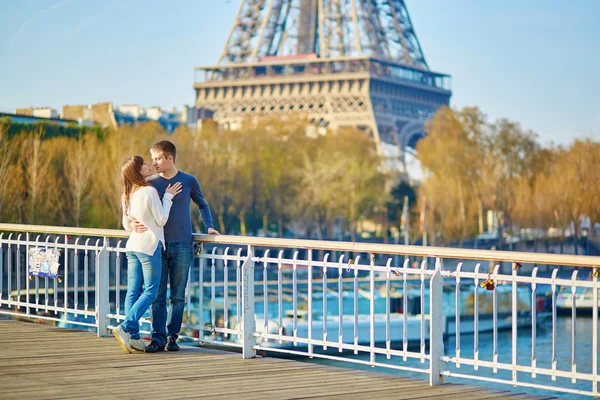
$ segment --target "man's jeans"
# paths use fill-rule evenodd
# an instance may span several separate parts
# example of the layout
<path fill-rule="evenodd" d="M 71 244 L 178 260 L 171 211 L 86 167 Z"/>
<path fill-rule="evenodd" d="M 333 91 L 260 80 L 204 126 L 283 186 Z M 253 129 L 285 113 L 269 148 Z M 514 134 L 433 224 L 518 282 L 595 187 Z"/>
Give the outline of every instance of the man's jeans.
<path fill-rule="evenodd" d="M 160 242 L 155 252 L 152 256 L 138 252 L 127 252 L 128 266 L 128 284 L 125 302 L 125 311 L 126 315 L 125 319 L 121 324 L 124 331 L 130 334 L 131 339 L 140 339 L 139 328 L 139 320 L 148 309 L 157 296 L 162 272 L 161 258 L 162 250 L 162 246 Z"/>
<path fill-rule="evenodd" d="M 152 340 L 157 342 L 161 346 L 165 346 L 167 339 L 167 331 L 169 336 L 176 340 L 181 328 L 183 315 L 185 304 L 185 289 L 187 284 L 189 272 L 193 259 L 193 242 L 185 243 L 177 242 L 179 243 L 166 243 L 166 250 L 162 256 L 162 273 L 157 297 L 151 307 L 152 315 Z M 166 300 L 167 296 L 167 283 L 169 283 L 170 289 L 170 310 L 167 318 Z"/>

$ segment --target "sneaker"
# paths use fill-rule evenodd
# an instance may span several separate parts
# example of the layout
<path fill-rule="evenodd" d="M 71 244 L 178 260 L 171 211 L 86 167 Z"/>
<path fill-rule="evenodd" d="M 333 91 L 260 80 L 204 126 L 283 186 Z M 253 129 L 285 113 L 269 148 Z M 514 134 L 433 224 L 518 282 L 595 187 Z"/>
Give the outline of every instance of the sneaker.
<path fill-rule="evenodd" d="M 142 340 L 141 338 L 139 339 L 130 339 L 130 347 L 134 350 L 142 352 L 144 352 L 147 346 L 145 344 Z"/>
<path fill-rule="evenodd" d="M 123 330 L 123 329 L 120 325 L 113 329 L 113 334 L 119 343 L 119 344 L 123 351 L 127 352 L 128 353 L 132 353 L 132 349 L 131 347 L 129 334 Z"/>
<path fill-rule="evenodd" d="M 179 345 L 176 343 L 176 339 L 169 337 L 168 339 L 167 346 L 167 350 L 170 351 L 179 351 L 180 349 Z"/>
<path fill-rule="evenodd" d="M 157 341 L 153 340 L 152 340 L 149 345 L 147 345 L 144 351 L 148 353 L 153 353 L 160 352 L 164 351 L 164 346 L 161 346 Z"/>

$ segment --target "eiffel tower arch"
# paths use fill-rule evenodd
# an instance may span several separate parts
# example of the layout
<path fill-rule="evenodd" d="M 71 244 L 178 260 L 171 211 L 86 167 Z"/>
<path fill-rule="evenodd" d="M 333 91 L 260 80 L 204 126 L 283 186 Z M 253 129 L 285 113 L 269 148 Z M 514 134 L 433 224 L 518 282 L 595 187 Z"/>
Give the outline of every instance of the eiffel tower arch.
<path fill-rule="evenodd" d="M 404 0 L 243 0 L 223 50 L 216 65 L 195 68 L 196 107 L 212 110 L 214 119 L 220 124 L 233 127 L 250 117 L 303 113 L 316 123 L 332 127 L 354 126 L 369 132 L 374 138 L 378 151 L 385 155 L 385 147 L 396 146 L 402 151 L 405 146 L 414 146 L 417 140 L 424 135 L 423 124 L 441 105 L 448 105 L 451 94 L 450 75 L 433 72 L 428 67 L 408 12 Z"/>

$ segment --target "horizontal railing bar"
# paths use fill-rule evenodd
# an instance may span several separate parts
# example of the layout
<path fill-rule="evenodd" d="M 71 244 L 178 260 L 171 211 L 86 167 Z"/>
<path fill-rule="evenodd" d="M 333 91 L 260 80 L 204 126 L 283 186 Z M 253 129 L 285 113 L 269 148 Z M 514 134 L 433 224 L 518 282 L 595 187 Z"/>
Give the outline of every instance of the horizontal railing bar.
<path fill-rule="evenodd" d="M 10 312 L 2 310 L 0 310 L 0 314 L 15 316 L 26 319 L 40 319 L 59 322 L 66 322 L 66 323 L 79 325 L 91 327 L 97 327 L 97 325 L 93 323 L 89 323 L 77 321 L 67 320 L 60 318 L 42 316 L 35 314 L 27 314 L 14 312 Z M 35 308 L 34 306 L 29 308 Z"/>
<path fill-rule="evenodd" d="M 37 225 L 19 224 L 14 224 L 0 223 L 0 231 L 17 232 L 42 233 L 51 234 L 87 236 L 102 237 L 125 238 L 129 237 L 130 233 L 124 230 L 110 229 L 87 228 L 69 227 Z"/>
<path fill-rule="evenodd" d="M 209 326 L 195 326 L 191 328 L 193 328 L 205 331 L 233 335 L 241 335 L 243 331 L 229 328 L 226 328 L 214 326 L 207 325 Z"/>
<path fill-rule="evenodd" d="M 430 373 L 429 369 L 421 369 L 412 367 L 408 367 L 391 364 L 381 363 L 377 362 L 373 363 L 369 361 L 367 361 L 356 359 L 351 359 L 319 353 L 314 353 L 310 355 L 313 357 L 327 359 L 338 361 L 342 361 L 359 364 L 366 365 L 381 367 L 392 369 L 414 372 L 427 374 Z M 307 356 L 308 353 L 299 351 L 284 349 L 273 348 L 256 345 L 254 349 L 261 350 L 282 353 L 295 355 L 302 356 Z"/>
<path fill-rule="evenodd" d="M 570 389 L 563 386 L 552 386 L 539 384 L 535 384 L 521 381 L 514 382 L 511 380 L 507 380 L 496 378 L 490 378 L 477 375 L 469 375 L 451 372 L 449 371 L 443 371 L 441 375 L 458 378 L 478 380 L 483 381 L 503 384 L 542 389 L 562 392 L 576 394 L 591 396 L 595 396 L 596 394 L 590 391 L 579 390 L 575 389 Z"/>
<path fill-rule="evenodd" d="M 296 264 L 297 267 L 308 267 L 308 261 L 303 259 L 275 258 L 253 257 L 252 260 L 257 263 L 279 264 L 280 263 L 291 264 Z M 342 262 L 341 267 L 344 271 L 353 271 L 356 269 L 363 271 L 369 271 L 373 268 L 375 272 L 386 272 L 390 270 L 387 266 L 379 265 L 371 266 L 368 264 L 350 264 L 347 262 Z M 245 261 L 247 257 L 231 255 L 217 255 L 208 254 L 197 256 L 201 259 L 214 260 L 239 261 Z M 419 268 L 390 267 L 397 273 L 406 271 L 407 274 L 418 275 L 433 275 L 434 271 L 432 270 L 423 270 L 424 272 Z M 315 260 L 310 262 L 311 266 L 332 269 L 340 269 L 340 263 L 333 261 L 324 262 Z M 386 279 L 384 278 L 376 278 L 379 279 Z M 276 268 L 274 266 L 270 268 Z"/>
<path fill-rule="evenodd" d="M 345 251 L 359 253 L 389 254 L 410 256 L 476 260 L 485 260 L 542 264 L 549 265 L 600 267 L 600 256 L 590 256 L 500 251 L 402 245 L 331 241 L 327 241 L 240 236 L 194 234 L 194 240 L 200 243 L 250 245 L 262 247 L 277 247 L 303 249 Z M 23 232 L 39 232 L 55 234 L 63 234 L 120 238 L 128 238 L 130 233 L 124 230 L 48 226 L 40 225 L 10 224 L 0 223 L 0 231 Z"/>
<path fill-rule="evenodd" d="M 600 281 L 597 283 L 593 281 L 579 280 L 574 281 L 569 278 L 555 278 L 538 276 L 534 277 L 523 275 L 508 275 L 496 274 L 467 272 L 463 271 L 458 272 L 452 271 L 442 271 L 441 275 L 445 278 L 456 277 L 471 279 L 479 278 L 484 280 L 489 277 L 496 280 L 498 284 L 497 286 L 502 286 L 504 281 L 505 282 L 529 283 L 544 284 L 555 284 L 559 286 L 570 286 L 574 285 L 578 287 L 592 288 L 597 286 L 600 287 Z"/>
<path fill-rule="evenodd" d="M 196 241 L 202 243 L 249 245 L 264 247 L 280 247 L 296 249 L 330 250 L 360 253 L 390 254 L 423 257 L 480 260 L 486 260 L 557 265 L 582 266 L 600 266 L 600 256 L 590 256 L 500 251 L 418 246 L 350 242 L 291 239 L 270 238 L 243 236 L 209 235 L 196 234 L 194 236 Z"/>
<path fill-rule="evenodd" d="M 43 303 L 35 304 L 37 303 L 31 302 L 27 303 L 24 301 L 8 300 L 4 299 L 0 301 L 3 306 L 15 306 L 21 308 L 28 308 L 38 310 L 59 312 L 63 313 L 65 312 L 65 308 L 61 306 L 54 306 L 49 305 L 47 306 Z M 80 315 L 91 316 L 95 316 L 95 311 L 67 308 L 67 313 Z M 0 310 L 0 314 L 4 313 L 4 310 Z M 21 313 L 17 315 L 28 315 Z M 34 316 L 37 314 L 29 314 Z"/>
<path fill-rule="evenodd" d="M 204 344 L 209 343 L 207 344 L 222 346 L 226 347 L 241 348 L 243 344 L 235 342 L 222 341 L 205 338 L 197 338 L 184 335 L 179 335 L 180 338 L 184 338 L 192 340 L 195 342 Z"/>
<path fill-rule="evenodd" d="M 296 337 L 284 335 L 261 333 L 255 333 L 254 336 L 260 338 L 266 338 L 272 341 L 295 342 L 307 344 L 310 344 L 321 347 L 325 345 L 329 348 L 330 347 L 335 350 L 340 348 L 344 350 L 355 350 L 363 352 L 373 352 L 382 355 L 404 356 L 417 359 L 422 359 L 423 355 L 420 353 L 390 349 L 389 351 L 384 347 L 375 347 L 371 348 L 370 346 L 362 345 L 355 345 L 351 343 L 340 343 L 336 341 L 326 341 L 315 339 L 311 339 L 300 337 Z M 424 358 L 429 360 L 429 356 L 427 353 Z"/>
<path fill-rule="evenodd" d="M 516 371 L 530 374 L 533 372 L 540 375 L 561 377 L 562 378 L 574 378 L 586 381 L 592 381 L 595 376 L 591 373 L 586 373 L 578 372 L 574 373 L 571 371 L 557 369 L 555 370 L 537 367 L 535 369 L 530 366 L 524 365 L 515 365 L 504 363 L 494 363 L 491 361 L 477 360 L 477 362 L 471 359 L 451 357 L 446 356 L 441 359 L 445 362 L 454 363 L 459 362 L 460 364 L 471 365 L 477 364 L 479 367 L 490 368 L 495 368 L 508 371 L 516 370 Z"/>
<path fill-rule="evenodd" d="M 87 251 L 99 251 L 104 248 L 101 246 L 90 245 L 86 246 L 83 244 L 66 244 L 59 242 L 57 243 L 53 241 L 46 242 L 44 241 L 27 240 L 23 239 L 19 240 L 15 239 L 0 239 L 0 243 L 5 244 L 20 246 L 30 246 L 35 245 L 39 247 L 44 247 L 61 250 L 66 248 L 70 250 L 77 250 L 82 252 Z"/>

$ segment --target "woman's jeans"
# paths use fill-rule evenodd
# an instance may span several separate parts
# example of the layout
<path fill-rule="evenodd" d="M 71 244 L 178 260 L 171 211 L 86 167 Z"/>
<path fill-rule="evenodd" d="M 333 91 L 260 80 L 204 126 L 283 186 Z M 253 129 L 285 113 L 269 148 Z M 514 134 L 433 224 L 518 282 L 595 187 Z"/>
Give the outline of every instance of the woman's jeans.
<path fill-rule="evenodd" d="M 162 245 L 160 242 L 155 252 L 152 256 L 138 252 L 127 252 L 128 266 L 128 284 L 125 302 L 125 311 L 126 315 L 125 319 L 121 324 L 124 331 L 130 334 L 131 339 L 140 339 L 139 328 L 139 320 L 148 309 L 157 296 L 162 272 Z"/>

